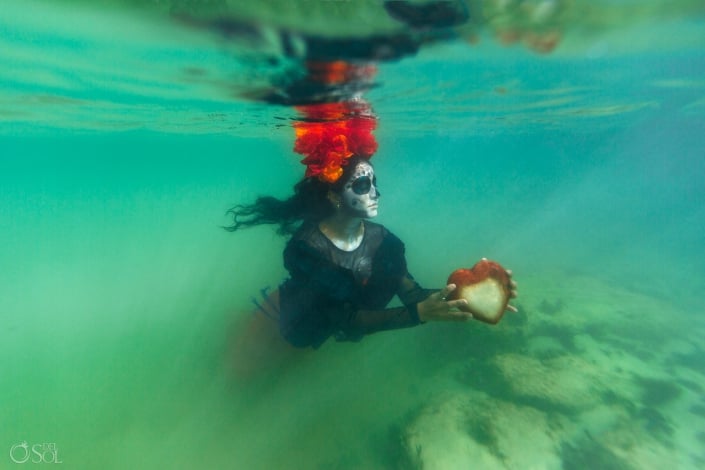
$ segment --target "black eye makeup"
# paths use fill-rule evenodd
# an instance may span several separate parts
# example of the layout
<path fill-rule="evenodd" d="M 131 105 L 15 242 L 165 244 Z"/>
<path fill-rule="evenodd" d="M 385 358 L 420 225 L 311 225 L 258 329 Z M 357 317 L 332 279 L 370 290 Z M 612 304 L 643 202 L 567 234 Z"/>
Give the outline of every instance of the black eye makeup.
<path fill-rule="evenodd" d="M 376 176 L 372 180 L 369 176 L 365 175 L 358 178 L 354 180 L 351 184 L 351 188 L 354 193 L 358 195 L 364 195 L 369 193 L 374 184 L 376 188 Z"/>

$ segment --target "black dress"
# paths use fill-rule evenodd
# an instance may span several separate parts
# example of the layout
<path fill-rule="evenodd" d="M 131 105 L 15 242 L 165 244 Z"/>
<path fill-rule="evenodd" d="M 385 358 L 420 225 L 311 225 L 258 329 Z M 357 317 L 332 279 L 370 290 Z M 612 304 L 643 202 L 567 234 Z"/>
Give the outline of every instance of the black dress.
<path fill-rule="evenodd" d="M 306 224 L 299 229 L 288 243 L 284 252 L 284 264 L 291 277 L 280 286 L 280 330 L 283 337 L 294 346 L 318 348 L 332 334 L 338 341 L 357 341 L 365 335 L 378 331 L 414 326 L 420 323 L 417 310 L 417 303 L 425 299 L 434 291 L 421 288 L 407 271 L 404 243 L 381 225 L 364 221 L 365 227 L 363 239 L 359 247 L 349 252 L 337 248 L 320 230 L 316 224 Z M 385 308 L 396 294 L 404 306 L 396 308 Z"/>

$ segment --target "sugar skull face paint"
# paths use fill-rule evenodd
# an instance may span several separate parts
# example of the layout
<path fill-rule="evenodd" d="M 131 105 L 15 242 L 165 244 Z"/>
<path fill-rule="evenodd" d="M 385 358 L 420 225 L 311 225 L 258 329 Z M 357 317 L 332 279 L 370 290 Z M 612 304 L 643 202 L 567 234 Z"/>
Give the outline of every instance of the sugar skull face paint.
<path fill-rule="evenodd" d="M 377 188 L 374 170 L 370 164 L 365 162 L 359 162 L 350 178 L 345 184 L 342 190 L 341 197 L 341 208 L 345 210 L 351 216 L 363 218 L 372 218 L 377 216 L 378 212 L 378 201 L 380 194 Z"/>

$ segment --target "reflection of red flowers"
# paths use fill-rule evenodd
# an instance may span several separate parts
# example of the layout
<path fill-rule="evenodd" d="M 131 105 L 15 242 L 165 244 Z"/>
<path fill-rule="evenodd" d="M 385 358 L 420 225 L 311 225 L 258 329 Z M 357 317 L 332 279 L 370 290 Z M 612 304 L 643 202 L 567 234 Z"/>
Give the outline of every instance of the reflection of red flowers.
<path fill-rule="evenodd" d="M 327 103 L 302 107 L 301 111 L 310 119 L 335 119 L 312 122 L 298 122 L 294 125 L 296 136 L 294 151 L 305 156 L 301 162 L 307 166 L 306 177 L 316 176 L 323 181 L 330 183 L 337 181 L 343 173 L 343 166 L 347 165 L 347 160 L 354 155 L 369 159 L 377 149 L 377 143 L 372 132 L 376 126 L 376 120 L 370 116 L 345 114 L 350 112 L 350 107 L 345 103 Z"/>
<path fill-rule="evenodd" d="M 358 64 L 339 60 L 337 61 L 308 61 L 306 65 L 308 76 L 311 80 L 329 85 L 339 85 L 353 81 L 369 80 L 376 72 L 376 66 L 369 64 Z"/>

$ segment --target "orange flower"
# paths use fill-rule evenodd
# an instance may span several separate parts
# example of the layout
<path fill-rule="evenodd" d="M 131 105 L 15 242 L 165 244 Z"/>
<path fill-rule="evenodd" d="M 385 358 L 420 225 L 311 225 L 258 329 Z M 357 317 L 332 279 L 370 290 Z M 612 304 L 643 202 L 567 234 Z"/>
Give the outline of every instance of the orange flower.
<path fill-rule="evenodd" d="M 324 168 L 321 173 L 320 176 L 322 180 L 329 183 L 333 183 L 339 179 L 343 172 L 342 166 L 335 166 L 331 165 Z"/>
<path fill-rule="evenodd" d="M 323 181 L 330 183 L 337 181 L 343 173 L 343 166 L 347 165 L 347 160 L 354 155 L 369 158 L 377 151 L 377 143 L 372 133 L 376 126 L 376 120 L 368 115 L 359 115 L 361 109 L 367 113 L 368 108 L 361 108 L 359 102 L 351 103 L 343 102 L 304 106 L 299 108 L 309 119 L 321 119 L 314 122 L 299 122 L 294 124 L 296 139 L 294 147 L 294 151 L 305 156 L 301 162 L 307 166 L 306 177 L 317 176 Z M 326 119 L 335 116 L 332 120 Z"/>

